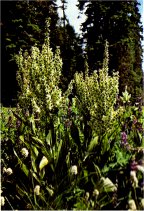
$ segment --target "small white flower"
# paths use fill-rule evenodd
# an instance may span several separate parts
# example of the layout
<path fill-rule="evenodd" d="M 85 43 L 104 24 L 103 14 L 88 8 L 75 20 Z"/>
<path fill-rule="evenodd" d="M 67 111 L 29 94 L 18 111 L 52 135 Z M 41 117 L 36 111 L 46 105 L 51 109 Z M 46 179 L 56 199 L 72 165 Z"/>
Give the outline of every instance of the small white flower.
<path fill-rule="evenodd" d="M 11 168 L 10 168 L 6 169 L 6 171 L 7 175 L 11 175 L 13 172 Z"/>
<path fill-rule="evenodd" d="M 135 187 L 138 187 L 138 180 L 136 176 L 136 171 L 130 171 L 130 176 L 133 183 Z"/>
<path fill-rule="evenodd" d="M 0 206 L 4 206 L 5 202 L 5 198 L 2 196 L 0 196 L 1 200 L 0 198 Z"/>
<path fill-rule="evenodd" d="M 4 166 L 3 171 L 3 173 L 6 173 L 7 170 Z"/>
<path fill-rule="evenodd" d="M 140 165 L 137 165 L 137 170 L 141 171 L 144 175 L 144 167 Z"/>
<path fill-rule="evenodd" d="M 77 166 L 75 165 L 74 164 L 71 168 L 71 173 L 75 175 L 77 175 L 78 171 L 77 170 Z"/>
<path fill-rule="evenodd" d="M 34 189 L 34 193 L 37 195 L 40 195 L 40 186 L 38 185 L 36 185 Z"/>
<path fill-rule="evenodd" d="M 97 197 L 99 195 L 99 191 L 96 189 L 94 189 L 93 194 L 93 196 Z"/>
<path fill-rule="evenodd" d="M 104 189 L 110 192 L 114 192 L 117 191 L 117 188 L 114 184 L 108 177 L 106 178 L 102 177 L 101 180 L 103 183 L 103 185 Z"/>
<path fill-rule="evenodd" d="M 51 188 L 49 191 L 50 196 L 53 196 L 54 192 Z"/>
<path fill-rule="evenodd" d="M 85 197 L 86 201 L 88 201 L 90 195 L 89 192 L 86 192 Z"/>
<path fill-rule="evenodd" d="M 29 153 L 28 150 L 26 148 L 22 148 L 21 152 L 22 156 L 26 158 L 26 156 L 27 158 Z"/>
<path fill-rule="evenodd" d="M 144 198 L 142 199 L 141 200 L 141 208 L 144 209 Z"/>
<path fill-rule="evenodd" d="M 144 198 L 142 198 L 141 201 L 141 208 L 144 209 Z"/>
<path fill-rule="evenodd" d="M 128 201 L 129 209 L 134 210 L 138 209 L 136 207 L 135 201 L 132 199 Z"/>

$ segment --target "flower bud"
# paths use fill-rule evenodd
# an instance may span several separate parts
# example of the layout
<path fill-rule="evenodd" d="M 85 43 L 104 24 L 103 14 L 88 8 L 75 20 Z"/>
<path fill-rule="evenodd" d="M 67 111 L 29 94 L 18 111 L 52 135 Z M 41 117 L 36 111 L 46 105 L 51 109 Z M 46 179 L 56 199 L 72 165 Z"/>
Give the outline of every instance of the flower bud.
<path fill-rule="evenodd" d="M 132 181 L 134 186 L 137 187 L 138 187 L 138 180 L 136 176 L 136 171 L 132 171 L 134 170 L 130 171 L 130 177 Z"/>
<path fill-rule="evenodd" d="M 85 197 L 86 201 L 88 201 L 90 195 L 89 192 L 86 192 Z"/>
<path fill-rule="evenodd" d="M 6 169 L 6 171 L 7 175 L 11 175 L 13 172 L 11 168 L 10 168 Z"/>
<path fill-rule="evenodd" d="M 71 173 L 75 175 L 77 175 L 78 171 L 77 170 L 77 166 L 75 165 L 74 164 L 71 168 Z"/>
<path fill-rule="evenodd" d="M 140 165 L 137 165 L 136 169 L 137 167 L 137 171 L 138 170 L 142 172 L 144 175 L 144 167 Z"/>
<path fill-rule="evenodd" d="M 98 197 L 99 193 L 100 192 L 96 189 L 94 189 L 93 194 L 94 197 Z"/>
<path fill-rule="evenodd" d="M 0 206 L 4 206 L 5 204 L 5 198 L 2 196 L 0 196 L 1 200 L 0 198 Z"/>
<path fill-rule="evenodd" d="M 132 199 L 128 201 L 129 209 L 134 210 L 138 209 L 136 207 L 135 201 Z"/>
<path fill-rule="evenodd" d="M 4 166 L 3 171 L 3 173 L 6 173 L 7 170 Z"/>
<path fill-rule="evenodd" d="M 38 185 L 36 185 L 34 189 L 34 193 L 37 195 L 40 195 L 40 186 Z"/>
<path fill-rule="evenodd" d="M 22 148 L 21 153 L 24 158 L 28 157 L 29 152 L 28 151 L 26 148 Z"/>
<path fill-rule="evenodd" d="M 144 211 L 144 198 L 142 198 L 141 201 L 141 207 Z"/>

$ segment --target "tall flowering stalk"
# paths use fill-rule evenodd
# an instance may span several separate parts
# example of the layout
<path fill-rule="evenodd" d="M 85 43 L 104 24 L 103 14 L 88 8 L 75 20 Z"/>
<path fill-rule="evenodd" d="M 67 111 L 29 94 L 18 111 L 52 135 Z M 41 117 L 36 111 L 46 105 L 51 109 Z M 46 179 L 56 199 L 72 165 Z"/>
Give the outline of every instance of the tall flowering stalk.
<path fill-rule="evenodd" d="M 106 132 L 113 127 L 113 123 L 115 120 L 116 115 L 118 114 L 118 110 L 116 111 L 114 110 L 114 106 L 116 102 L 116 98 L 118 94 L 119 91 L 118 86 L 119 77 L 118 72 L 113 73 L 113 76 L 109 76 L 108 73 L 108 66 L 109 58 L 108 47 L 108 43 L 106 42 L 105 52 L 103 64 L 103 68 L 98 71 L 95 71 L 90 75 L 89 76 L 88 65 L 85 74 L 81 73 L 76 73 L 75 76 L 74 81 L 76 89 L 76 93 L 78 97 L 77 104 L 78 108 L 82 113 L 85 109 L 89 112 L 90 116 L 90 121 L 89 123 L 90 125 L 96 133 L 98 135 L 104 134 Z"/>
<path fill-rule="evenodd" d="M 19 55 L 17 55 L 16 59 L 18 67 L 17 77 L 18 83 L 21 89 L 19 97 L 19 103 L 21 108 L 33 109 L 32 112 L 37 113 L 43 113 L 43 115 L 47 115 L 47 114 L 55 109 L 60 107 L 63 99 L 61 91 L 58 86 L 59 85 L 62 67 L 62 60 L 60 56 L 60 51 L 58 47 L 54 55 L 50 47 L 49 32 L 49 21 L 47 21 L 47 31 L 45 41 L 43 45 L 41 51 L 36 45 L 31 48 L 31 54 L 28 54 L 28 52 L 24 52 L 20 49 Z"/>

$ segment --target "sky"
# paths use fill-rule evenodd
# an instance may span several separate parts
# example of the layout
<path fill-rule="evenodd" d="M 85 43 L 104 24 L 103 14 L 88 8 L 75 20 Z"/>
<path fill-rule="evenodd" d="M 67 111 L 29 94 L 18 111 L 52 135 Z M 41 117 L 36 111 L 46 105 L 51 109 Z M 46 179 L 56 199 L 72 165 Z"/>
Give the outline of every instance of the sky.
<path fill-rule="evenodd" d="M 78 4 L 78 1 L 76 0 L 67 0 L 68 4 L 67 3 L 66 15 L 70 23 L 74 28 L 76 33 L 80 33 L 80 25 L 83 21 L 84 23 L 85 18 L 86 18 L 84 14 L 80 14 L 80 18 L 78 20 L 79 12 L 79 11 L 77 7 L 76 8 L 76 4 Z M 140 5 L 141 4 L 139 8 L 141 15 L 141 21 L 143 25 L 143 29 L 144 27 L 144 0 L 139 0 Z M 144 73 L 144 41 L 142 41 L 143 49 L 143 60 L 142 67 Z M 59 16 L 62 17 L 62 10 L 60 9 L 58 9 Z M 58 7 L 59 6 L 61 5 L 61 0 L 57 0 Z M 144 36 L 144 30 L 143 32 L 143 38 Z"/>

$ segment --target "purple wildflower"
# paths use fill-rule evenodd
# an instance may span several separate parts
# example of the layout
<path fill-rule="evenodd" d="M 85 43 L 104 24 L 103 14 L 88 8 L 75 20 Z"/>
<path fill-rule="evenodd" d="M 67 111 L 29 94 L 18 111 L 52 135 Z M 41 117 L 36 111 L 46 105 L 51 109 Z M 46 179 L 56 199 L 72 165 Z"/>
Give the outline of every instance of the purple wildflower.
<path fill-rule="evenodd" d="M 138 163 L 134 160 L 133 160 L 130 166 L 131 166 L 131 170 L 137 170 L 137 167 Z"/>
<path fill-rule="evenodd" d="M 124 143 L 128 142 L 127 141 L 127 134 L 124 132 L 121 133 L 121 138 Z"/>
<path fill-rule="evenodd" d="M 134 126 L 137 122 L 137 119 L 135 118 L 133 121 Z"/>
<path fill-rule="evenodd" d="M 71 114 L 71 112 L 72 110 L 70 106 L 68 109 L 68 116 L 72 115 Z"/>
<path fill-rule="evenodd" d="M 21 124 L 21 121 L 17 119 L 16 123 L 16 127 L 19 128 Z"/>

